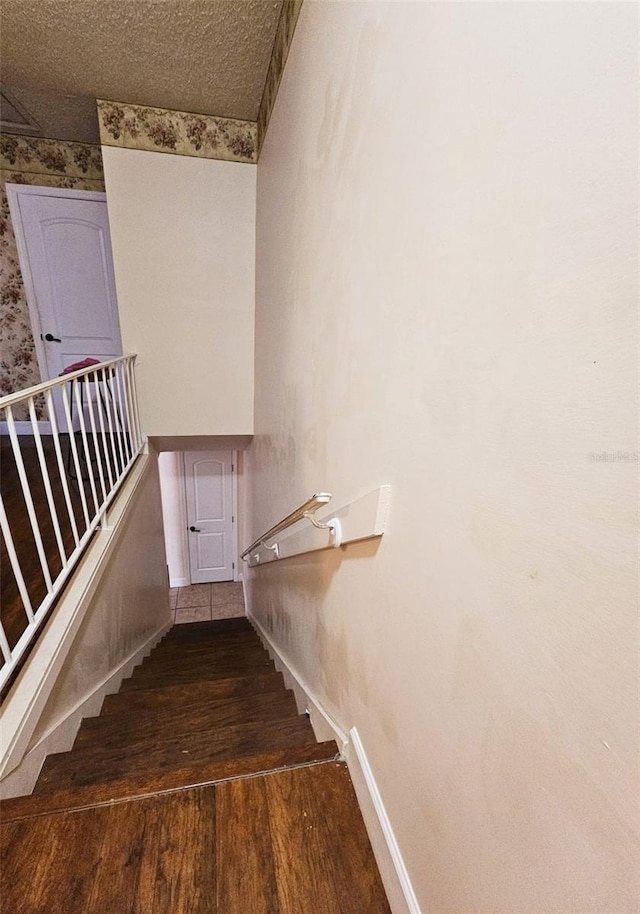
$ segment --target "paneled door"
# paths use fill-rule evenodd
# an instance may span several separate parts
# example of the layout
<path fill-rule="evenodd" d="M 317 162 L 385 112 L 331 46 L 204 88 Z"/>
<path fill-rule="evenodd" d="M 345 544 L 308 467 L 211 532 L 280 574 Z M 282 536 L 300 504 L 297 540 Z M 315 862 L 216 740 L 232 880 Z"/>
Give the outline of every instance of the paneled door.
<path fill-rule="evenodd" d="M 234 576 L 235 548 L 233 506 L 233 452 L 196 452 L 184 452 L 188 539 L 191 583 L 231 581 Z"/>
<path fill-rule="evenodd" d="M 30 314 L 40 372 L 43 381 L 57 377 L 67 366 L 90 356 L 101 361 L 122 355 L 122 348 L 106 200 L 105 193 L 7 184 L 7 191 Z"/>

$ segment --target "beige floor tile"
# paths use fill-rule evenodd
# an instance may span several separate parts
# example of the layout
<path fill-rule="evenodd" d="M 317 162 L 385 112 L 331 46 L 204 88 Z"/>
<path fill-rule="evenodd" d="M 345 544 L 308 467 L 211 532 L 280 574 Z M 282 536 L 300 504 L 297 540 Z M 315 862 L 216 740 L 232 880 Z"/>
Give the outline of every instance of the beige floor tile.
<path fill-rule="evenodd" d="M 175 610 L 177 603 L 179 588 L 170 588 L 169 593 L 169 602 L 171 610 Z"/>
<path fill-rule="evenodd" d="M 212 610 L 227 612 L 229 615 L 233 615 L 238 612 L 244 614 L 244 602 L 241 598 L 235 597 L 231 597 L 224 600 L 220 599 L 216 601 L 212 601 Z"/>
<path fill-rule="evenodd" d="M 242 594 L 242 582 L 220 582 L 211 584 L 212 597 L 218 596 L 227 598 L 232 595 L 238 594 Z"/>
<path fill-rule="evenodd" d="M 211 618 L 214 620 L 242 617 L 245 615 L 243 607 L 239 607 L 235 605 L 230 606 L 226 605 L 220 606 L 213 606 L 211 610 Z"/>
<path fill-rule="evenodd" d="M 181 588 L 179 590 L 176 607 L 178 609 L 190 607 L 210 606 L 210 602 L 211 584 L 197 584 Z"/>
<path fill-rule="evenodd" d="M 175 624 L 180 624 L 194 622 L 211 621 L 211 611 L 209 606 L 192 606 L 176 610 L 175 617 Z"/>
<path fill-rule="evenodd" d="M 220 606 L 230 604 L 235 604 L 240 606 L 244 606 L 244 596 L 241 584 L 211 584 L 211 606 Z"/>

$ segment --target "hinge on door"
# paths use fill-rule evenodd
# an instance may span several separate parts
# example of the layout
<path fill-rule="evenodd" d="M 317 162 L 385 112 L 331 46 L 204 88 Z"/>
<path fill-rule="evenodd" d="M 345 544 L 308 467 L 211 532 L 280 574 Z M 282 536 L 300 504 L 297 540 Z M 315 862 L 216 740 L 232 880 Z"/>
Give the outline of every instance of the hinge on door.
<path fill-rule="evenodd" d="M 235 562 L 232 562 L 232 570 L 236 569 L 235 568 Z"/>
<path fill-rule="evenodd" d="M 234 464 L 232 463 L 231 467 L 232 473 L 235 469 Z"/>
<path fill-rule="evenodd" d="M 232 523 L 236 522 L 235 521 L 235 518 L 232 514 Z"/>

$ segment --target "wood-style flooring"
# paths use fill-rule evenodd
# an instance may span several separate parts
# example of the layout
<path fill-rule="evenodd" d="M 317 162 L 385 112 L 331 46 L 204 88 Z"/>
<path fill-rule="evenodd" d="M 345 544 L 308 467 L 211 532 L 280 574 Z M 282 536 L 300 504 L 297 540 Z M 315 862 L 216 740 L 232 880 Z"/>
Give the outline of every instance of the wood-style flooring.
<path fill-rule="evenodd" d="M 8 914 L 134 914 L 389 914 L 389 909 L 347 770 L 333 742 L 317 743 L 306 715 L 298 715 L 295 702 L 246 618 L 175 626 L 115 696 L 107 696 L 100 717 L 84 720 L 72 750 L 48 757 L 32 795 L 1 802 L 2 910 Z"/>

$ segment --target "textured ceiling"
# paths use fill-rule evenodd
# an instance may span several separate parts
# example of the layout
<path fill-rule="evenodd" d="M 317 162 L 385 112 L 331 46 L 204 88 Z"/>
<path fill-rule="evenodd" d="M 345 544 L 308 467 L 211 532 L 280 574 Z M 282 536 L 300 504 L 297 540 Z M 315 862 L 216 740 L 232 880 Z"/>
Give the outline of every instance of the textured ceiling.
<path fill-rule="evenodd" d="M 248 120 L 256 120 L 283 0 L 2 0 L 0 47 L 0 80 L 3 88 L 40 126 L 39 136 L 99 143 L 95 103 L 96 98 Z"/>

